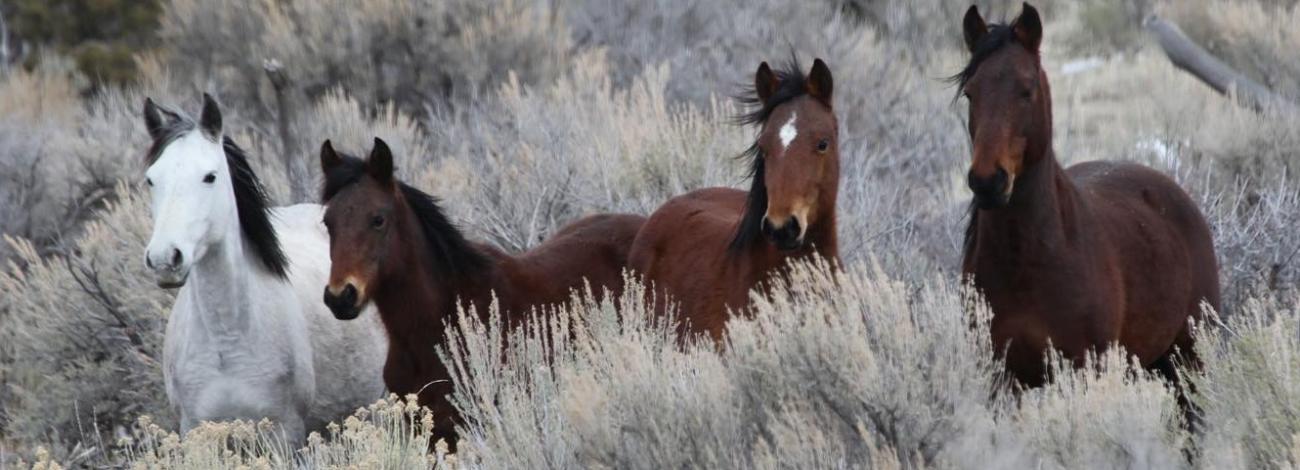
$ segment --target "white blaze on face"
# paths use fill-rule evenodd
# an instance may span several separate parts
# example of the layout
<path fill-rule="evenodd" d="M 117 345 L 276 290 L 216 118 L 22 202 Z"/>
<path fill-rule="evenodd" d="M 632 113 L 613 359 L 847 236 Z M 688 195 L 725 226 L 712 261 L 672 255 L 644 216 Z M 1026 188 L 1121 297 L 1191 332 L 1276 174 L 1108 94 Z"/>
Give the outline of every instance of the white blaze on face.
<path fill-rule="evenodd" d="M 792 141 L 797 137 L 798 132 L 795 126 L 797 114 L 792 112 L 789 120 L 779 129 L 779 137 L 783 147 L 782 151 L 784 152 L 789 146 Z"/>

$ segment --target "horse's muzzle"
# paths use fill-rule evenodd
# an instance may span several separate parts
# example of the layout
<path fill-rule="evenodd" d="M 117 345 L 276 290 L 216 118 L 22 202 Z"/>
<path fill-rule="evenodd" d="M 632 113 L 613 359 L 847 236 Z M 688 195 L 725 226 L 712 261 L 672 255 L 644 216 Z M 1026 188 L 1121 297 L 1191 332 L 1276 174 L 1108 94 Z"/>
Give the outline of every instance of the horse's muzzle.
<path fill-rule="evenodd" d="M 979 177 L 973 171 L 968 173 L 968 184 L 973 193 L 974 202 L 978 208 L 986 210 L 998 208 L 1004 206 L 1009 202 L 1011 193 L 1009 185 L 1011 180 L 1007 172 L 999 167 L 993 175 L 986 177 Z"/>
<path fill-rule="evenodd" d="M 177 289 L 184 286 L 188 278 L 188 272 L 182 273 L 169 272 L 171 273 L 159 273 L 156 283 L 159 287 L 167 289 Z"/>
<path fill-rule="evenodd" d="M 145 253 L 145 266 L 154 273 L 156 283 L 159 287 L 169 289 L 180 288 L 187 282 L 190 267 L 181 251 L 175 247 L 155 253 L 151 250 Z"/>
<path fill-rule="evenodd" d="M 352 285 L 348 283 L 340 293 L 333 293 L 328 286 L 324 289 L 323 301 L 337 319 L 342 320 L 352 320 L 359 316 L 361 309 L 357 302 L 358 296 L 357 289 Z"/>
<path fill-rule="evenodd" d="M 795 250 L 802 246 L 802 238 L 803 230 L 797 217 L 791 217 L 780 227 L 774 226 L 766 216 L 763 220 L 763 232 L 772 242 L 779 249 L 785 251 Z"/>

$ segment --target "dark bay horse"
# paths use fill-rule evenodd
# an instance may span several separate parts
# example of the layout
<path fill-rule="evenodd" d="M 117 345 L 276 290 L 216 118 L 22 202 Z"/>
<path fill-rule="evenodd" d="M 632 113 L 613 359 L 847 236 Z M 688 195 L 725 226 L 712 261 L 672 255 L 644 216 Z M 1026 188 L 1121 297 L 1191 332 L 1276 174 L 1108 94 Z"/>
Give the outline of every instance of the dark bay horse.
<path fill-rule="evenodd" d="M 327 206 L 323 219 L 330 236 L 331 273 L 323 298 L 338 319 L 353 320 L 369 302 L 374 302 L 391 341 L 382 377 L 391 392 L 401 395 L 417 393 L 421 404 L 435 413 L 434 435 L 453 445 L 458 416 L 447 397 L 453 390 L 448 369 L 436 356 L 436 348 L 446 339 L 445 326 L 453 322 L 458 306 L 471 307 L 485 317 L 494 294 L 508 323 L 515 326 L 535 307 L 568 302 L 572 291 L 589 283 L 594 290 L 608 289 L 616 295 L 621 291 L 629 248 L 645 217 L 633 215 L 609 214 L 589 216 L 563 228 L 544 243 L 516 257 L 488 245 L 468 241 L 443 212 L 435 198 L 395 179 L 392 154 L 384 141 L 377 139 L 366 161 L 336 152 L 328 140 L 321 148 L 321 165 L 326 178 L 322 198 Z"/>
<path fill-rule="evenodd" d="M 633 244 L 630 263 L 652 285 L 663 309 L 663 294 L 681 307 L 680 330 L 684 335 L 707 333 L 716 341 L 721 339 L 730 311 L 748 306 L 750 290 L 767 282 L 788 259 L 816 255 L 837 261 L 836 201 L 839 181 L 838 122 L 832 107 L 832 75 L 825 63 L 818 58 L 806 77 L 795 61 L 775 73 L 765 61 L 757 68 L 753 94 L 745 99 L 756 109 L 741 118 L 742 123 L 756 125 L 761 129 L 755 142 L 744 155 L 752 166 L 752 180 L 749 192 L 727 188 L 704 188 L 671 199 L 652 214 Z"/>
<path fill-rule="evenodd" d="M 1119 344 L 1143 363 L 1176 380 L 1171 357 L 1176 349 L 1194 364 L 1189 320 L 1200 318 L 1203 303 L 1217 310 L 1220 300 L 1218 269 L 1210 229 L 1194 202 L 1173 180 L 1154 170 L 1131 162 L 1087 162 L 1063 169 L 1053 154 L 1050 90 L 1038 53 L 1043 28 L 1037 11 L 1026 3 L 1021 14 L 1011 24 L 987 24 L 973 5 L 964 18 L 964 38 L 973 58 L 955 80 L 969 103 L 969 131 L 972 141 L 972 162 L 967 179 L 974 196 L 964 251 L 963 271 L 984 294 L 993 311 L 991 335 L 998 353 L 1005 352 L 1007 370 L 1024 385 L 1035 386 L 1045 382 L 1044 354 L 1049 344 L 1079 364 L 1091 350 Z"/>

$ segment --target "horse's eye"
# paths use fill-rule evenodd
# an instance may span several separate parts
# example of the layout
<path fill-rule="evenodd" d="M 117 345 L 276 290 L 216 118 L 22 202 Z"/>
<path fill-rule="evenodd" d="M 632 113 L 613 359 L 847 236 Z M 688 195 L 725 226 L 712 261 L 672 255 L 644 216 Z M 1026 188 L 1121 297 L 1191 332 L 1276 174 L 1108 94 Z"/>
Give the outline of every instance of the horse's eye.
<path fill-rule="evenodd" d="M 371 220 L 370 224 L 372 228 L 377 229 L 382 228 L 385 222 L 385 218 L 381 215 L 375 215 Z"/>
<path fill-rule="evenodd" d="M 821 139 L 817 144 L 817 152 L 825 152 L 829 149 L 830 145 L 830 139 Z"/>
<path fill-rule="evenodd" d="M 216 178 L 215 172 L 211 172 L 213 173 L 209 173 L 204 177 L 203 182 L 209 184 L 211 184 L 215 182 Z"/>

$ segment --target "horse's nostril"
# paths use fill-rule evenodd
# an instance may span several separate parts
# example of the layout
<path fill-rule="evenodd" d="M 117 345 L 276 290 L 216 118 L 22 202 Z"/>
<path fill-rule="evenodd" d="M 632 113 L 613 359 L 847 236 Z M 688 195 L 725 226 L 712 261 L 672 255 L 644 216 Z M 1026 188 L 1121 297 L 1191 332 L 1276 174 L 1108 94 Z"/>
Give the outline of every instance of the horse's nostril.
<path fill-rule="evenodd" d="M 762 232 L 769 235 L 773 233 L 775 229 L 770 220 L 766 215 L 762 219 Z"/>
<path fill-rule="evenodd" d="M 182 263 L 183 259 L 181 252 L 177 249 L 173 249 L 172 260 L 171 258 L 172 263 L 172 267 L 180 267 Z"/>
<path fill-rule="evenodd" d="M 994 174 L 983 177 L 977 175 L 973 170 L 968 173 L 968 185 L 971 190 L 978 194 L 1000 194 L 1005 188 L 1008 181 L 1008 174 L 1003 168 L 997 168 Z"/>
<path fill-rule="evenodd" d="M 151 258 L 152 257 L 147 254 L 146 253 L 145 261 L 146 267 L 150 269 L 154 269 L 154 267 Z"/>
<path fill-rule="evenodd" d="M 356 288 L 351 284 L 347 284 L 344 289 L 340 296 L 341 300 L 346 304 L 350 306 L 355 305 L 357 299 L 358 293 Z"/>

